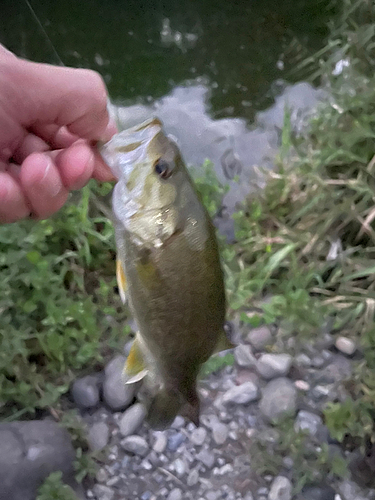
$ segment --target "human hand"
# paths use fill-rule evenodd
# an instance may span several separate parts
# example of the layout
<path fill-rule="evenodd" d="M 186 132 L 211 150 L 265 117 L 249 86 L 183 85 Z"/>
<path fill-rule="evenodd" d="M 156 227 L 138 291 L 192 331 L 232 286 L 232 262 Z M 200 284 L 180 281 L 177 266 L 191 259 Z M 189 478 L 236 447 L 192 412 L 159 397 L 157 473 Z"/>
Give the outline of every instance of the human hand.
<path fill-rule="evenodd" d="M 115 125 L 110 123 L 107 108 L 107 92 L 100 75 L 90 70 L 66 68 L 31 62 L 20 59 L 0 45 L 0 222 L 13 222 L 31 215 L 36 218 L 47 218 L 62 207 L 66 201 L 70 190 L 80 189 L 93 177 L 100 181 L 114 180 L 113 176 L 93 146 L 97 140 L 107 141 L 116 131 Z"/>

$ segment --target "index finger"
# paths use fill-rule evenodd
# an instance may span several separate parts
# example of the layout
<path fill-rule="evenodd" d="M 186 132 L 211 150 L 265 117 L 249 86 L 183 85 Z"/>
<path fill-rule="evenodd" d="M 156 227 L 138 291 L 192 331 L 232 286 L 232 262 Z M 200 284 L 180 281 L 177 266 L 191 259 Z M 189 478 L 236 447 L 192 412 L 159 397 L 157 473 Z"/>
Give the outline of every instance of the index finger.
<path fill-rule="evenodd" d="M 70 132 L 88 140 L 106 140 L 110 139 L 110 133 L 107 129 L 109 122 L 109 115 L 107 109 L 108 96 L 104 82 L 98 73 L 91 70 L 60 67 L 18 59 L 6 58 L 2 63 L 2 77 L 9 86 L 8 91 L 13 99 L 12 113 L 14 118 L 27 128 L 37 124 L 54 123 L 61 126 L 66 126 Z"/>

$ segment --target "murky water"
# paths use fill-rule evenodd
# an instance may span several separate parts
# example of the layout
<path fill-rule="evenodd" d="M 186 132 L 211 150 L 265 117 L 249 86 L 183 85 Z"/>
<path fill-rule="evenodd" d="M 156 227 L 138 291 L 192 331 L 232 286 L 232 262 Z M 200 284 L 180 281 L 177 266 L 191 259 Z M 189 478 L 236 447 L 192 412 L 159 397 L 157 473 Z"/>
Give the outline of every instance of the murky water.
<path fill-rule="evenodd" d="M 299 62 L 323 45 L 328 21 L 334 14 L 328 7 L 330 0 L 262 0 L 237 1 L 217 0 L 156 0 L 152 1 L 132 0 L 29 0 L 48 38 L 44 33 L 24 0 L 1 0 L 0 41 L 19 55 L 36 60 L 55 63 L 59 62 L 51 43 L 65 65 L 89 67 L 99 71 L 107 82 L 112 98 L 126 102 L 149 101 L 167 94 L 176 86 L 191 81 L 203 83 L 210 88 L 210 112 L 213 117 L 236 116 L 252 120 L 256 111 L 269 106 L 278 90 L 278 80 L 283 79 L 293 83 L 307 76 L 296 69 Z"/>

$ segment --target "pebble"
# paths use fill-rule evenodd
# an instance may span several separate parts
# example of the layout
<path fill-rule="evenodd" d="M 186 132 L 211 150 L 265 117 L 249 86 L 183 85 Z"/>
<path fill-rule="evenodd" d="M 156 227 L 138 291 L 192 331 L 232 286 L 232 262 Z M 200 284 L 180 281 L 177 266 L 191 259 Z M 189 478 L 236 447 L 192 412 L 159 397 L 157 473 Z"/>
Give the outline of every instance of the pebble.
<path fill-rule="evenodd" d="M 256 366 L 257 371 L 262 377 L 266 379 L 270 379 L 287 375 L 291 367 L 292 361 L 292 357 L 287 354 L 262 354 L 258 360 Z"/>
<path fill-rule="evenodd" d="M 93 408 L 98 405 L 100 398 L 98 377 L 92 375 L 88 375 L 75 381 L 72 386 L 71 393 L 74 401 L 77 406 L 83 409 Z"/>
<path fill-rule="evenodd" d="M 234 387 L 225 392 L 222 397 L 222 401 L 224 404 L 231 403 L 242 404 L 246 404 L 256 400 L 259 398 L 259 388 L 252 382 L 250 381 Z"/>
<path fill-rule="evenodd" d="M 178 417 L 177 415 L 171 425 L 171 428 L 177 429 L 181 428 L 185 426 L 185 419 L 182 417 L 178 415 Z"/>
<path fill-rule="evenodd" d="M 215 458 L 213 452 L 209 450 L 204 449 L 199 452 L 196 456 L 197 460 L 198 460 L 204 464 L 208 469 L 210 469 L 214 466 Z"/>
<path fill-rule="evenodd" d="M 181 489 L 177 488 L 174 488 L 169 494 L 167 498 L 167 500 L 181 500 L 182 498 L 182 493 Z"/>
<path fill-rule="evenodd" d="M 186 436 L 180 432 L 175 432 L 177 433 L 174 433 L 168 438 L 167 443 L 168 450 L 172 451 L 176 451 L 182 443 L 186 440 Z"/>
<path fill-rule="evenodd" d="M 234 357 L 237 364 L 241 367 L 253 367 L 256 365 L 256 361 L 257 361 L 252 352 L 251 346 L 243 344 L 241 344 L 234 349 Z"/>
<path fill-rule="evenodd" d="M 107 424 L 103 422 L 97 422 L 92 425 L 89 431 L 88 436 L 88 440 L 90 447 L 91 451 L 97 451 L 101 450 L 107 446 L 109 439 L 109 429 Z"/>
<path fill-rule="evenodd" d="M 270 344 L 272 340 L 272 335 L 270 329 L 266 326 L 262 326 L 251 330 L 247 336 L 247 340 L 255 349 L 259 351 L 263 350 L 266 346 Z"/>
<path fill-rule="evenodd" d="M 167 444 L 167 437 L 165 433 L 161 431 L 155 433 L 155 441 L 153 445 L 153 450 L 157 453 L 162 453 L 165 451 Z"/>
<path fill-rule="evenodd" d="M 126 358 L 123 356 L 116 356 L 113 360 L 109 362 L 105 369 L 105 379 L 103 385 L 103 398 L 106 404 L 114 411 L 120 411 L 126 409 L 131 403 L 140 384 L 124 384 L 122 374 Z"/>
<path fill-rule="evenodd" d="M 192 469 L 194 470 L 191 470 L 187 478 L 187 486 L 191 487 L 197 484 L 199 480 L 199 473 L 197 469 Z"/>
<path fill-rule="evenodd" d="M 123 437 L 126 437 L 133 434 L 141 425 L 147 415 L 147 411 L 145 407 L 142 403 L 136 403 L 126 410 L 123 415 L 119 423 L 120 432 Z"/>
<path fill-rule="evenodd" d="M 310 384 L 307 382 L 303 380 L 296 380 L 294 383 L 295 387 L 299 390 L 306 392 L 310 390 Z"/>
<path fill-rule="evenodd" d="M 345 355 L 350 356 L 354 354 L 356 350 L 356 345 L 354 341 L 346 337 L 341 336 L 336 339 L 335 344 L 336 348 Z"/>
<path fill-rule="evenodd" d="M 98 500 L 112 500 L 114 497 L 115 493 L 113 489 L 107 486 L 103 485 L 96 484 L 93 489 L 94 494 Z"/>
<path fill-rule="evenodd" d="M 177 458 L 173 463 L 172 461 L 173 468 L 177 475 L 177 476 L 181 477 L 182 476 L 186 473 L 187 466 L 184 460 L 180 458 Z"/>
<path fill-rule="evenodd" d="M 277 476 L 271 484 L 270 491 L 268 496 L 268 500 L 291 500 L 292 496 L 292 485 L 289 479 L 284 476 Z"/>
<path fill-rule="evenodd" d="M 307 433 L 314 437 L 316 436 L 320 427 L 323 423 L 322 419 L 319 415 L 306 411 L 300 410 L 297 416 L 294 424 L 294 428 L 296 432 L 301 431 L 307 431 Z"/>
<path fill-rule="evenodd" d="M 212 432 L 213 438 L 216 444 L 219 445 L 223 444 L 226 440 L 228 436 L 229 429 L 226 425 L 219 422 L 219 423 L 214 424 L 212 428 Z"/>
<path fill-rule="evenodd" d="M 192 433 L 190 437 L 191 442 L 195 445 L 197 446 L 201 446 L 205 441 L 207 436 L 207 432 L 205 428 L 201 427 L 197 427 Z"/>
<path fill-rule="evenodd" d="M 306 354 L 302 353 L 295 357 L 295 361 L 297 365 L 304 367 L 310 367 L 311 365 L 311 361 L 309 357 Z"/>
<path fill-rule="evenodd" d="M 259 404 L 259 408 L 264 417 L 270 421 L 274 422 L 287 415 L 292 415 L 295 413 L 297 404 L 297 391 L 292 382 L 286 378 L 278 378 L 269 382 L 263 391 L 262 397 Z"/>
<path fill-rule="evenodd" d="M 320 486 L 312 486 L 303 488 L 301 495 L 301 500 L 336 500 L 335 497 L 336 493 L 334 489 L 330 486 L 326 485 Z"/>
<path fill-rule="evenodd" d="M 149 450 L 149 447 L 146 441 L 143 437 L 134 435 L 124 438 L 121 442 L 121 447 L 126 451 L 142 457 L 146 456 Z"/>

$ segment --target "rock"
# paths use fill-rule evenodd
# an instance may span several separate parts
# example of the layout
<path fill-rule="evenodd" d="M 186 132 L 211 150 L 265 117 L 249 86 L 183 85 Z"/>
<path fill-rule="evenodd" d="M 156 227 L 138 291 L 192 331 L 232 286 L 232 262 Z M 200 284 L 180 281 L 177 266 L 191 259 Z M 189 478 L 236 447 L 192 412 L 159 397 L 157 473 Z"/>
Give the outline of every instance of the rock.
<path fill-rule="evenodd" d="M 112 500 L 114 497 L 115 493 L 113 489 L 107 486 L 103 485 L 96 484 L 93 489 L 93 491 L 97 499 L 98 500 Z"/>
<path fill-rule="evenodd" d="M 157 453 L 162 453 L 165 451 L 167 444 L 167 439 L 166 435 L 163 431 L 159 431 L 154 434 L 156 434 L 155 438 L 156 437 L 155 441 L 153 445 L 153 450 Z"/>
<path fill-rule="evenodd" d="M 212 428 L 212 432 L 213 438 L 216 444 L 219 445 L 223 444 L 226 440 L 228 436 L 229 429 L 226 425 L 219 422 L 214 424 Z"/>
<path fill-rule="evenodd" d="M 290 369 L 292 362 L 292 357 L 287 354 L 262 354 L 258 360 L 256 366 L 257 371 L 262 377 L 266 379 L 270 379 L 287 375 Z"/>
<path fill-rule="evenodd" d="M 146 456 L 149 450 L 149 447 L 146 441 L 143 437 L 134 435 L 124 438 L 121 442 L 121 447 L 126 451 L 142 457 Z"/>
<path fill-rule="evenodd" d="M 310 387 L 309 383 L 303 380 L 296 380 L 294 383 L 295 387 L 299 390 L 305 392 L 307 392 L 310 388 Z"/>
<path fill-rule="evenodd" d="M 190 437 L 191 442 L 195 445 L 199 446 L 203 444 L 206 439 L 207 433 L 206 429 L 202 427 L 197 427 L 192 433 Z"/>
<path fill-rule="evenodd" d="M 79 379 L 74 382 L 71 391 L 72 397 L 74 401 L 77 406 L 83 409 L 93 408 L 93 407 L 97 406 L 100 400 L 99 383 L 98 377 L 91 375 Z"/>
<path fill-rule="evenodd" d="M 256 359 L 253 354 L 252 351 L 251 346 L 243 344 L 238 346 L 234 349 L 234 354 L 235 360 L 238 365 L 242 367 L 252 367 L 256 365 Z"/>
<path fill-rule="evenodd" d="M 210 490 L 206 492 L 205 496 L 205 500 L 218 500 L 218 497 L 219 499 L 221 495 L 219 491 Z"/>
<path fill-rule="evenodd" d="M 311 360 L 306 354 L 302 353 L 298 355 L 297 355 L 295 359 L 295 361 L 298 366 L 305 367 L 310 367 L 311 365 Z"/>
<path fill-rule="evenodd" d="M 182 498 L 182 493 L 181 489 L 177 488 L 174 488 L 169 494 L 167 498 L 167 500 L 181 500 Z"/>
<path fill-rule="evenodd" d="M 179 429 L 185 426 L 185 419 L 182 417 L 178 415 L 177 415 L 171 425 L 171 428 L 178 429 Z"/>
<path fill-rule="evenodd" d="M 41 421 L 32 421 L 5 423 L 0 423 L 0 500 L 35 500 L 38 489 L 46 478 L 53 472 L 60 470 L 63 474 L 63 481 L 70 485 L 75 486 L 74 476 L 75 472 L 73 464 L 76 458 L 76 454 L 71 442 L 68 432 L 53 421 L 45 420 Z"/>
<path fill-rule="evenodd" d="M 294 428 L 296 432 L 301 431 L 307 431 L 311 436 L 315 437 L 318 433 L 319 429 L 323 422 L 321 417 L 313 413 L 306 411 L 301 410 L 298 414 L 295 421 Z"/>
<path fill-rule="evenodd" d="M 270 422 L 274 422 L 287 415 L 292 415 L 296 412 L 297 398 L 297 391 L 292 382 L 286 378 L 277 378 L 268 383 L 263 392 L 259 407 L 261 412 Z"/>
<path fill-rule="evenodd" d="M 365 496 L 361 494 L 361 490 L 358 486 L 357 484 L 352 481 L 348 480 L 345 480 L 337 486 L 340 494 L 341 495 L 343 500 L 367 500 L 369 499 Z"/>
<path fill-rule="evenodd" d="M 119 425 L 121 436 L 125 437 L 134 433 L 141 425 L 147 415 L 147 411 L 145 407 L 142 403 L 136 403 L 126 410 L 123 415 L 120 421 Z"/>
<path fill-rule="evenodd" d="M 168 437 L 167 446 L 170 451 L 176 451 L 182 443 L 186 440 L 186 436 L 180 432 L 177 432 Z"/>
<path fill-rule="evenodd" d="M 105 367 L 105 379 L 103 385 L 103 397 L 106 404 L 114 411 L 120 411 L 125 409 L 130 405 L 134 398 L 135 394 L 139 387 L 138 383 L 126 385 L 123 380 L 122 375 L 123 370 L 126 359 L 124 356 L 117 356 Z"/>
<path fill-rule="evenodd" d="M 197 484 L 199 480 L 199 473 L 197 469 L 192 469 L 194 470 L 191 470 L 187 478 L 187 486 L 191 487 Z"/>
<path fill-rule="evenodd" d="M 253 347 L 255 350 L 259 351 L 263 350 L 266 346 L 270 344 L 272 340 L 272 335 L 268 326 L 262 326 L 257 328 L 252 329 L 247 336 L 247 340 Z"/>
<path fill-rule="evenodd" d="M 356 345 L 354 341 L 346 337 L 341 336 L 336 339 L 335 344 L 336 347 L 339 351 L 348 356 L 352 356 L 355 353 L 356 349 Z"/>
<path fill-rule="evenodd" d="M 250 381 L 243 384 L 234 387 L 225 392 L 222 398 L 222 403 L 225 404 L 231 403 L 242 404 L 246 404 L 256 400 L 259 398 L 259 390 L 257 386 L 252 382 Z"/>
<path fill-rule="evenodd" d="M 197 460 L 198 460 L 204 464 L 208 469 L 210 469 L 214 466 L 215 458 L 213 452 L 209 450 L 205 449 L 202 449 L 196 456 Z"/>
<path fill-rule="evenodd" d="M 330 486 L 326 485 L 321 486 L 311 486 L 303 488 L 301 493 L 298 498 L 298 500 L 335 500 L 336 491 Z"/>
<path fill-rule="evenodd" d="M 179 477 L 183 476 L 186 472 L 187 468 L 187 464 L 186 463 L 183 459 L 179 458 L 178 458 L 172 463 L 173 467 L 174 471 L 175 471 L 177 476 Z"/>
<path fill-rule="evenodd" d="M 332 357 L 329 364 L 319 373 L 319 377 L 317 381 L 325 383 L 332 383 L 341 382 L 342 380 L 351 376 L 353 368 L 351 361 L 343 356 L 339 354 Z"/>
<path fill-rule="evenodd" d="M 90 447 L 91 451 L 97 451 L 101 450 L 107 446 L 109 438 L 109 430 L 108 425 L 104 422 L 97 422 L 92 425 L 89 431 L 88 436 L 88 440 Z"/>
<path fill-rule="evenodd" d="M 274 479 L 271 485 L 270 491 L 268 496 L 268 500 L 291 500 L 292 496 L 292 485 L 289 479 L 283 476 L 279 476 Z"/>

